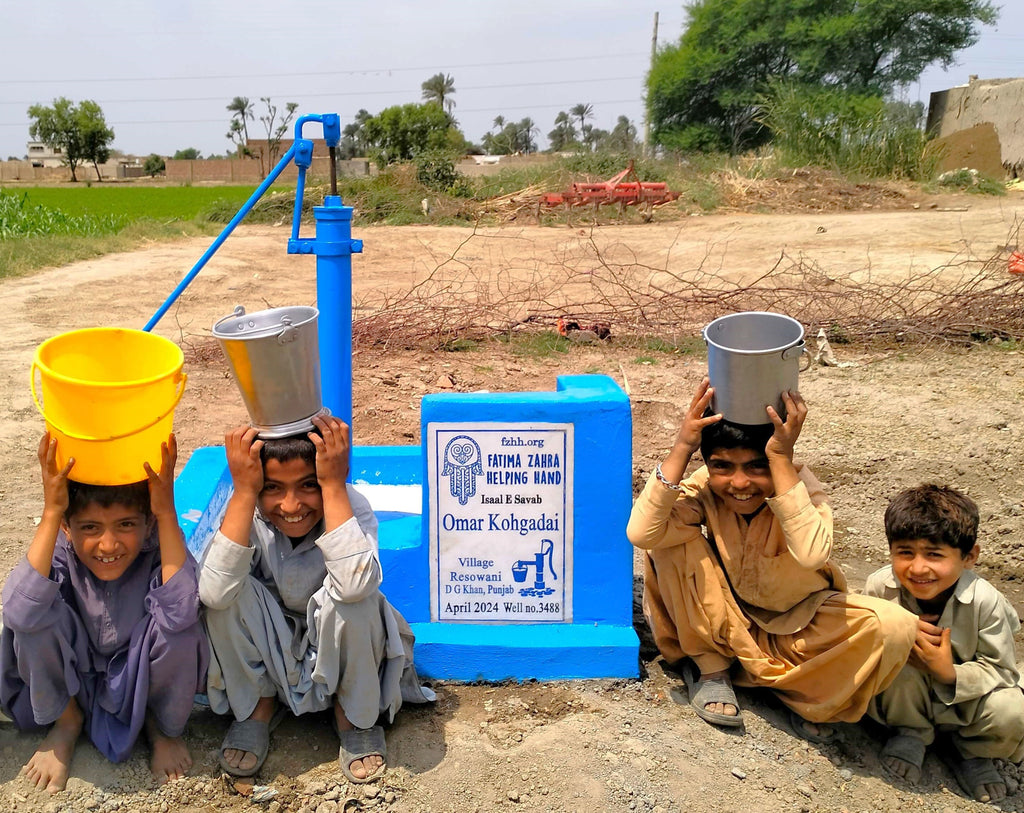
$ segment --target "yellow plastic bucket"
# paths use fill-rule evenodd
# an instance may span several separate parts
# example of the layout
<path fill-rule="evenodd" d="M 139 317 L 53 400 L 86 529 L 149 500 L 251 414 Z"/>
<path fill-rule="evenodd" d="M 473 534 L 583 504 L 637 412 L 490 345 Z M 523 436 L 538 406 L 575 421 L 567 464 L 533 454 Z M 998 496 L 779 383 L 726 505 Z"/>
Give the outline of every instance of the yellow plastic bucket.
<path fill-rule="evenodd" d="M 33 397 L 51 435 L 57 439 L 57 464 L 62 467 L 72 456 L 76 461 L 69 475 L 75 481 L 100 485 L 118 485 L 146 480 L 144 461 L 158 471 L 161 459 L 161 443 L 166 441 L 173 428 L 173 412 L 184 392 L 183 353 L 178 346 L 166 338 L 139 330 L 120 328 L 91 328 L 62 333 L 42 343 L 35 352 L 30 380 Z M 36 389 L 36 371 L 41 383 L 42 404 Z"/>

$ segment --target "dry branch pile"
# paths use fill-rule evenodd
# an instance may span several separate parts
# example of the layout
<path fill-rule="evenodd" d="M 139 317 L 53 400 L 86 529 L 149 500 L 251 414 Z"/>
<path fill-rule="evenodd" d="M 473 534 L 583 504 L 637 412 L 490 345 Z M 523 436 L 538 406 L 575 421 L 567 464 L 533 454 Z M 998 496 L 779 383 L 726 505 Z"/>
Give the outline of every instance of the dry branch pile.
<path fill-rule="evenodd" d="M 773 266 L 756 278 L 734 279 L 706 261 L 691 269 L 678 270 L 641 264 L 625 244 L 600 249 L 591 235 L 581 251 L 546 260 L 538 259 L 531 269 L 490 262 L 481 267 L 459 258 L 465 247 L 479 236 L 475 232 L 413 288 L 362 308 L 372 312 L 354 321 L 354 341 L 365 344 L 439 347 L 459 338 L 482 338 L 516 330 L 553 326 L 560 316 L 610 324 L 615 335 L 657 336 L 674 340 L 697 335 L 703 325 L 722 314 L 753 310 L 781 311 L 799 320 L 813 333 L 823 326 L 834 341 L 969 341 L 1024 338 L 1024 277 L 1007 273 L 1007 258 L 1016 242 L 1019 223 L 1011 230 L 1006 248 L 981 261 L 966 250 L 943 266 L 902 279 L 874 276 L 870 266 L 844 276 L 830 275 L 813 263 L 781 253 Z"/>

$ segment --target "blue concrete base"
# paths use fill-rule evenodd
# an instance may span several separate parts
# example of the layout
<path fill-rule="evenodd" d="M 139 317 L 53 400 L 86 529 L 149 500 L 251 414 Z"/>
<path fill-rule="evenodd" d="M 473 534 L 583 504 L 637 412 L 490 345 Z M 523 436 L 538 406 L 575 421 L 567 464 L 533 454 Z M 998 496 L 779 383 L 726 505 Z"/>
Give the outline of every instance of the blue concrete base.
<path fill-rule="evenodd" d="M 411 623 L 416 638 L 415 657 L 417 670 L 422 677 L 460 681 L 547 680 L 600 678 L 634 678 L 639 676 L 638 639 L 633 627 L 561 624 L 541 625 L 502 625 L 500 629 L 490 625 L 433 623 Z"/>
<path fill-rule="evenodd" d="M 576 428 L 576 535 L 578 542 L 573 623 L 450 623 L 430 621 L 428 536 L 422 520 L 429 503 L 422 491 L 426 468 L 424 446 L 354 447 L 351 454 L 351 479 L 357 488 L 363 486 L 378 514 L 380 559 L 384 574 L 383 592 L 416 632 L 415 660 L 420 673 L 431 678 L 467 681 L 516 679 L 630 678 L 639 676 L 639 640 L 632 626 L 632 550 L 623 533 L 630 508 L 630 420 L 628 400 L 613 383 L 601 376 L 560 377 L 558 393 L 532 393 L 504 396 L 457 395 L 425 397 L 424 414 L 443 421 L 451 411 L 466 413 L 465 421 L 501 421 L 518 412 L 523 421 L 545 422 L 572 419 Z M 189 550 L 198 560 L 221 522 L 232 489 L 223 446 L 195 450 L 176 482 L 176 506 Z M 418 508 L 405 498 L 396 511 L 387 490 L 421 494 Z"/>

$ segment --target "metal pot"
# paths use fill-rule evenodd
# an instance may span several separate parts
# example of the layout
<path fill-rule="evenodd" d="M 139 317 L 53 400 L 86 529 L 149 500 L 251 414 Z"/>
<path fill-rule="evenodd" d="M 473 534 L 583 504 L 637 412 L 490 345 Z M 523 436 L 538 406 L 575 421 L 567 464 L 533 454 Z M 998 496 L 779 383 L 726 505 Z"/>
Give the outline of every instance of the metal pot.
<path fill-rule="evenodd" d="M 318 309 L 306 306 L 281 307 L 247 314 L 242 306 L 237 306 L 233 313 L 218 320 L 213 326 L 213 333 L 230 365 L 252 423 L 258 429 L 260 438 L 279 438 L 306 432 L 313 428 L 312 417 L 323 412 L 317 327 Z"/>
<path fill-rule="evenodd" d="M 800 323 L 788 316 L 767 312 L 743 312 L 716 318 L 704 328 L 703 335 L 708 351 L 708 376 L 715 391 L 712 401 L 712 408 L 730 422 L 747 425 L 769 424 L 766 407 L 772 405 L 781 417 L 785 419 L 785 409 L 781 396 L 782 392 L 798 390 L 799 357 L 807 351 L 804 344 L 804 329 Z"/>

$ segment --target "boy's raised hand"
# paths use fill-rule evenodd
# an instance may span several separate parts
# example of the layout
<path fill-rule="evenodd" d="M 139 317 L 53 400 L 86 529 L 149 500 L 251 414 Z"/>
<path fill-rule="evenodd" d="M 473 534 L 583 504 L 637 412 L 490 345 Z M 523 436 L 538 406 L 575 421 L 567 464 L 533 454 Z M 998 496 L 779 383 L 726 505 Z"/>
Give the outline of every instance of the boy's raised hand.
<path fill-rule="evenodd" d="M 64 520 L 64 516 L 69 504 L 68 475 L 74 464 L 74 459 L 70 458 L 64 467 L 58 468 L 56 461 L 57 440 L 47 432 L 42 436 L 38 448 L 38 458 L 40 463 L 44 496 L 44 506 L 41 518 L 26 554 L 29 563 L 42 577 L 48 577 L 59 531 Z"/>
<path fill-rule="evenodd" d="M 325 530 L 329 532 L 340 526 L 354 516 L 346 485 L 349 469 L 350 445 L 350 427 L 337 417 L 316 415 L 311 419 L 321 434 L 310 432 L 308 436 L 316 448 L 316 471 L 323 498 Z"/>
<path fill-rule="evenodd" d="M 174 503 L 174 475 L 177 458 L 177 446 L 175 434 L 170 433 L 166 442 L 161 444 L 161 461 L 159 471 L 155 471 L 148 461 L 143 464 L 148 480 L 150 503 L 150 510 L 155 520 L 160 551 L 162 580 L 165 584 L 181 569 L 187 557 L 185 551 L 184 538 L 178 522 L 176 509 Z"/>
<path fill-rule="evenodd" d="M 918 621 L 918 630 L 909 661 L 912 666 L 931 675 L 940 682 L 949 685 L 955 684 L 956 678 L 951 641 L 951 629 L 939 627 L 922 617 Z"/>
<path fill-rule="evenodd" d="M 316 448 L 316 467 L 317 479 L 322 488 L 334 485 L 344 486 L 348 476 L 350 451 L 350 427 L 337 417 L 316 415 L 311 420 L 320 431 L 320 435 L 311 431 L 308 436 Z"/>
<path fill-rule="evenodd" d="M 174 474 L 177 457 L 177 447 L 175 434 L 170 433 L 167 441 L 161 444 L 161 462 L 159 471 L 154 471 L 148 461 L 142 464 L 147 475 L 150 499 L 150 508 L 153 515 L 157 517 L 167 515 L 176 516 L 176 510 L 174 504 Z"/>
<path fill-rule="evenodd" d="M 700 382 L 688 408 L 684 414 L 675 441 L 675 447 L 686 447 L 691 454 L 697 451 L 700 447 L 702 432 L 704 428 L 721 420 L 722 414 L 716 414 L 705 417 L 705 413 L 714 395 L 714 388 L 710 386 L 709 378 L 705 376 Z"/>
<path fill-rule="evenodd" d="M 75 462 L 74 458 L 70 458 L 63 468 L 58 469 L 56 461 L 57 439 L 50 436 L 49 432 L 44 432 L 38 447 L 38 457 L 40 464 L 44 498 L 44 509 L 50 509 L 62 517 L 69 504 L 68 483 L 68 476 Z"/>
<path fill-rule="evenodd" d="M 225 448 L 227 461 L 235 493 L 243 493 L 251 497 L 259 495 L 263 488 L 263 467 L 260 457 L 260 451 L 264 442 L 258 439 L 258 429 L 248 426 L 240 426 L 225 434 Z"/>
<path fill-rule="evenodd" d="M 792 461 L 795 445 L 807 415 L 807 406 L 798 391 L 783 391 L 782 396 L 786 411 L 786 418 L 784 422 L 774 408 L 769 405 L 766 409 L 769 418 L 774 426 L 774 432 L 765 447 L 765 453 L 770 459 L 774 456 L 785 457 Z"/>
<path fill-rule="evenodd" d="M 702 434 L 704 428 L 721 420 L 722 414 L 705 415 L 714 394 L 707 375 L 701 380 L 681 421 L 673 446 L 661 467 L 662 475 L 672 483 L 681 480 L 692 455 L 699 450 Z"/>

